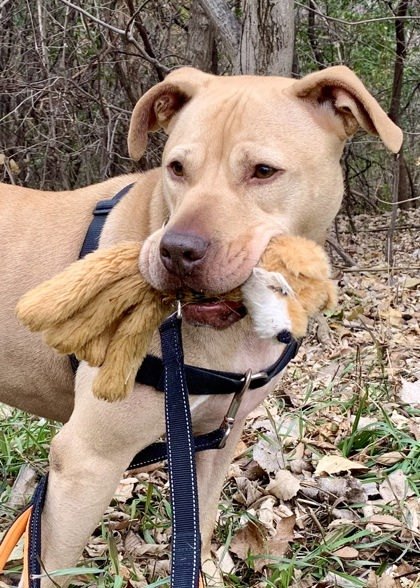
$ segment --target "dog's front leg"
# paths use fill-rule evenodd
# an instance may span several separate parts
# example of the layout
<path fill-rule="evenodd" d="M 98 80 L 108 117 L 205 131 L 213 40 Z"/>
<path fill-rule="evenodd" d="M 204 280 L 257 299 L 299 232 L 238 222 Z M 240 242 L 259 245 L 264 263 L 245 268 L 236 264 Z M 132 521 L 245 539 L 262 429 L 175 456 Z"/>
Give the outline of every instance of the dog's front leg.
<path fill-rule="evenodd" d="M 228 438 L 225 448 L 217 450 L 212 450 L 199 453 L 196 457 L 198 482 L 202 544 L 202 553 L 203 571 L 209 588 L 220 588 L 224 586 L 221 573 L 211 556 L 211 541 L 217 514 L 219 499 L 229 466 L 233 458 L 237 444 L 241 435 L 245 420 L 236 422 Z"/>
<path fill-rule="evenodd" d="M 113 495 L 121 476 L 135 454 L 164 433 L 163 406 L 163 395 L 145 387 L 136 387 L 126 400 L 116 403 L 110 403 L 94 398 L 91 392 L 92 382 L 96 370 L 82 365 L 77 375 L 75 408 L 70 420 L 53 440 L 50 455 L 50 471 L 47 495 L 42 517 L 42 567 L 47 573 L 75 566 L 90 535 L 100 520 Z M 49 588 L 54 585 L 64 586 L 68 581 L 57 575 L 52 581 L 46 578 L 41 581 L 42 588 Z"/>
<path fill-rule="evenodd" d="M 90 445 L 79 438 L 73 426 L 66 425 L 53 441 L 50 457 L 50 470 L 47 495 L 42 517 L 42 571 L 48 573 L 75 565 L 91 533 L 100 520 L 130 459 L 126 451 L 116 452 L 109 456 L 98 453 Z M 54 577 L 54 582 L 60 586 L 67 584 L 64 577 Z M 42 588 L 53 586 L 53 583 L 46 579 L 41 582 Z"/>

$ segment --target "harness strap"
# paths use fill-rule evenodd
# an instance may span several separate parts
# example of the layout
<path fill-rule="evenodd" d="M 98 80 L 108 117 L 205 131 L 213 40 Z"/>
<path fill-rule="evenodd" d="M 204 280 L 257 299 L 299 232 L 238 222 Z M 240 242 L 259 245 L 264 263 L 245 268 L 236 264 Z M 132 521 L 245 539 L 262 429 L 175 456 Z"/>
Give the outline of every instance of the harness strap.
<path fill-rule="evenodd" d="M 90 224 L 83 243 L 79 256 L 79 258 L 85 257 L 89 253 L 97 249 L 99 243 L 99 239 L 108 214 L 121 199 L 127 194 L 134 184 L 133 182 L 119 191 L 112 199 L 98 201 L 93 212 L 93 219 Z"/>
<path fill-rule="evenodd" d="M 24 550 L 22 580 L 23 580 L 23 588 L 40 588 L 41 560 L 41 516 L 47 488 L 48 474 L 41 478 L 29 505 L 14 522 L 3 539 L 0 545 L 0 573 L 2 572 L 12 551 L 23 535 L 24 537 Z"/>
<path fill-rule="evenodd" d="M 168 459 L 173 518 L 171 588 L 203 588 L 200 572 L 201 540 L 199 526 L 199 512 L 195 462 L 195 452 L 211 449 L 222 449 L 229 434 L 243 394 L 248 388 L 253 389 L 263 386 L 283 370 L 299 349 L 300 342 L 292 340 L 286 347 L 278 360 L 267 369 L 254 375 L 249 371 L 246 375 L 211 370 L 184 365 L 181 332 L 181 319 L 175 314 L 164 321 L 160 328 L 162 359 L 148 355 L 137 373 L 136 381 L 165 392 L 166 433 L 167 443 L 153 443 L 135 456 L 128 469 L 136 468 Z M 2 571 L 14 547 L 22 535 L 25 534 L 23 588 L 40 588 L 41 562 L 41 515 L 47 488 L 48 474 L 40 480 L 29 506 L 12 525 L 0 545 L 0 572 Z M 220 428 L 206 434 L 193 437 L 188 395 L 193 394 L 234 394 L 230 407 Z M 121 190 L 114 198 L 98 202 L 94 212 L 94 218 L 86 235 L 80 254 L 80 258 L 97 248 L 100 235 L 108 213 L 131 188 L 132 183 Z M 72 355 L 70 359 L 74 371 L 78 365 L 78 360 Z"/>
<path fill-rule="evenodd" d="M 128 468 L 130 470 L 139 468 L 166 460 L 168 455 L 166 442 L 156 442 L 148 446 L 143 450 L 135 455 Z M 225 430 L 221 427 L 211 432 L 193 437 L 195 453 L 211 449 L 215 449 L 219 447 L 225 435 Z"/>
<path fill-rule="evenodd" d="M 185 372 L 190 394 L 197 395 L 232 394 L 240 391 L 243 385 L 244 379 L 244 374 L 206 369 L 194 366 L 186 365 Z M 298 351 L 300 346 L 300 341 L 292 340 L 284 349 L 278 360 L 266 369 L 254 375 L 250 383 L 249 389 L 257 389 L 267 384 L 286 367 L 287 364 L 294 358 Z M 162 360 L 155 356 L 147 355 L 139 369 L 136 376 L 136 382 L 153 387 L 159 391 L 163 391 L 164 385 L 164 368 Z"/>

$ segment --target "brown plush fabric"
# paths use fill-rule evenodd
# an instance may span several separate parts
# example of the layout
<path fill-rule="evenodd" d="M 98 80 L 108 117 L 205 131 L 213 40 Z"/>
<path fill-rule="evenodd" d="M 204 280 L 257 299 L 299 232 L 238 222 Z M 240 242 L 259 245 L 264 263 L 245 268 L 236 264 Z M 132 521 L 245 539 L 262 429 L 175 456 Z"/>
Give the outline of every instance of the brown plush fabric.
<path fill-rule="evenodd" d="M 134 242 L 124 242 L 112 247 L 98 250 L 75 262 L 61 273 L 25 294 L 19 302 L 16 310 L 18 318 L 32 331 L 42 331 L 45 342 L 62 354 L 75 354 L 78 359 L 87 361 L 90 365 L 100 367 L 93 386 L 95 396 L 111 401 L 119 400 L 125 397 L 133 387 L 137 370 L 147 352 L 153 333 L 166 316 L 175 309 L 175 294 L 165 295 L 153 289 L 143 278 L 139 271 L 138 262 L 141 244 Z M 273 240 L 263 256 L 260 264 L 268 270 L 281 272 L 291 285 L 296 295 L 288 300 L 289 313 L 292 319 L 292 332 L 297 336 L 304 335 L 308 317 L 330 304 L 335 298 L 335 290 L 329 278 L 329 265 L 324 252 L 317 244 L 302 238 L 281 236 Z M 223 298 L 241 300 L 241 289 L 236 289 Z M 192 301 L 191 294 L 184 293 L 183 302 Z"/>

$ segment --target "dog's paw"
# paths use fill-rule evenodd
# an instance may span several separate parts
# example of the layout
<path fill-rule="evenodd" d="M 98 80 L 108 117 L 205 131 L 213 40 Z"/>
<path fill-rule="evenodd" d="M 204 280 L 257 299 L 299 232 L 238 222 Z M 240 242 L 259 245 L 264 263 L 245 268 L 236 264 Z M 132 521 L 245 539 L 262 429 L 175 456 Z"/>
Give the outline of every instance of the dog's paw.
<path fill-rule="evenodd" d="M 252 320 L 255 330 L 259 337 L 264 338 L 276 338 L 282 342 L 290 342 L 292 335 L 292 322 L 288 306 L 288 298 L 294 296 L 294 292 L 289 284 L 282 274 L 278 272 L 270 272 L 260 267 L 256 267 L 249 278 L 242 287 L 243 302 Z"/>

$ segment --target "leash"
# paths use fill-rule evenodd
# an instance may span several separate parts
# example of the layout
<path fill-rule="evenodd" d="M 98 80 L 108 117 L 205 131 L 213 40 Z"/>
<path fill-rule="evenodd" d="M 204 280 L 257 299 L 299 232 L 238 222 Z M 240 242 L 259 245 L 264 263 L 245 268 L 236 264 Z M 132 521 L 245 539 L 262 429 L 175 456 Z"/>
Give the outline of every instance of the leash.
<path fill-rule="evenodd" d="M 177 313 L 168 318 L 160 327 L 162 354 L 165 371 L 164 385 L 165 399 L 166 432 L 172 511 L 172 545 L 171 586 L 175 588 L 197 588 L 200 576 L 201 548 L 201 538 L 199 524 L 199 514 L 197 481 L 195 461 L 195 448 L 193 440 L 192 425 L 187 386 L 185 377 L 181 333 L 181 315 Z"/>
<path fill-rule="evenodd" d="M 199 588 L 200 578 L 201 543 L 197 484 L 194 453 L 206 450 L 223 448 L 234 425 L 236 416 L 244 395 L 248 390 L 262 387 L 282 371 L 298 352 L 300 342 L 294 340 L 290 341 L 277 361 L 265 370 L 254 374 L 249 370 L 244 374 L 218 371 L 184 365 L 181 329 L 182 317 L 179 305 L 178 311 L 166 319 L 159 329 L 161 341 L 162 359 L 148 355 L 137 373 L 136 381 L 164 392 L 165 398 L 166 442 L 152 443 L 135 456 L 128 469 L 132 469 L 166 460 L 168 464 L 172 510 L 172 549 L 171 588 Z M 23 588 L 40 588 L 41 562 L 41 517 L 48 481 L 48 474 L 40 480 L 30 504 L 14 522 L 4 537 L 0 547 L 0 573 L 3 569 L 16 543 L 24 536 Z M 233 394 L 232 400 L 219 428 L 211 432 L 193 437 L 188 395 L 195 394 Z M 131 188 L 132 183 L 119 192 L 113 199 L 98 202 L 94 212 L 94 217 L 84 241 L 80 255 L 82 257 L 97 247 L 101 231 L 109 212 Z M 72 356 L 70 360 L 73 368 L 77 369 L 78 361 Z"/>

